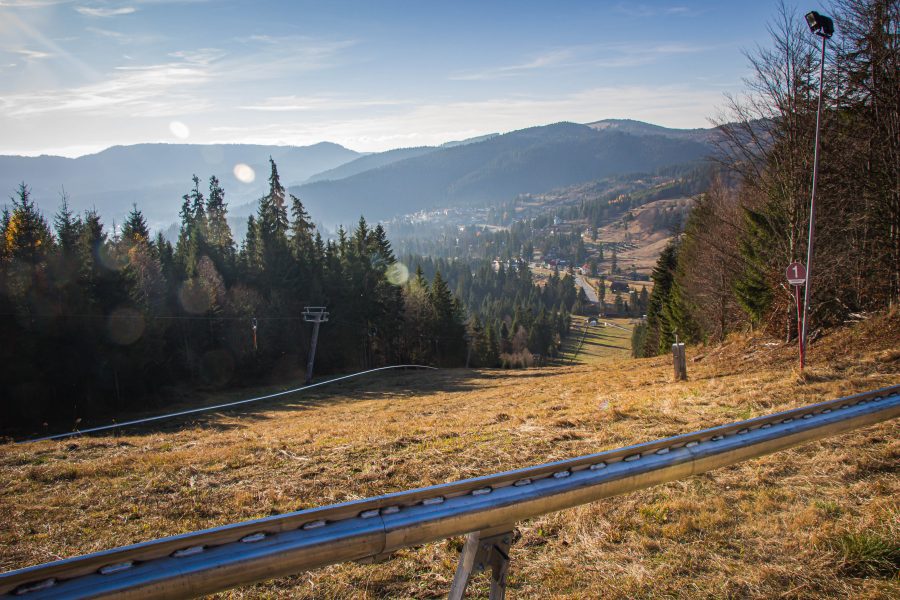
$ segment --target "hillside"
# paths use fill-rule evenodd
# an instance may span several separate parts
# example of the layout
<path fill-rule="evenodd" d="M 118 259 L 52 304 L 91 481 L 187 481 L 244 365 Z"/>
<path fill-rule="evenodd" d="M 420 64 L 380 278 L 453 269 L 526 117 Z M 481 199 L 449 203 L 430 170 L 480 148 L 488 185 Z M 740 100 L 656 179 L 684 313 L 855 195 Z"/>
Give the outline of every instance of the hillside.
<path fill-rule="evenodd" d="M 433 151 L 437 148 L 427 147 L 403 148 L 365 155 L 334 168 L 316 174 L 310 177 L 305 183 L 343 179 L 372 169 L 376 169 L 403 160 L 423 155 Z"/>
<path fill-rule="evenodd" d="M 267 158 L 275 159 L 284 182 L 306 203 L 308 210 L 327 226 L 355 222 L 361 213 L 373 221 L 437 207 L 499 203 L 522 193 L 537 193 L 626 173 L 644 172 L 701 159 L 710 153 L 709 137 L 713 130 L 674 130 L 634 121 L 601 121 L 590 126 L 562 123 L 450 142 L 439 147 L 403 148 L 365 155 L 328 142 L 305 147 L 228 144 L 204 145 L 180 144 L 141 144 L 115 147 L 74 159 L 55 156 L 0 156 L 0 189 L 8 199 L 22 181 L 28 184 L 39 207 L 48 217 L 57 211 L 63 189 L 75 213 L 96 207 L 107 224 L 122 221 L 135 202 L 153 227 L 164 229 L 177 221 L 182 195 L 189 191 L 194 173 L 206 183 L 210 175 L 216 175 L 225 189 L 232 216 L 242 220 L 255 211 L 255 201 L 266 191 Z M 247 164 L 255 173 L 255 181 L 239 181 L 233 171 L 237 164 Z"/>
<path fill-rule="evenodd" d="M 650 275 L 662 250 L 671 239 L 674 225 L 685 223 L 694 201 L 692 198 L 675 198 L 653 201 L 629 211 L 625 215 L 598 229 L 598 238 L 605 244 L 615 244 L 617 248 L 617 262 L 620 269 L 627 272 L 634 268 L 638 273 Z M 607 268 L 611 262 L 611 252 L 607 252 L 605 260 L 600 262 L 601 268 Z M 589 237 L 585 235 L 585 244 L 592 245 Z"/>
<path fill-rule="evenodd" d="M 681 140 L 659 135 L 640 135 L 614 130 L 599 130 L 572 123 L 560 123 L 516 131 L 493 137 L 481 142 L 440 149 L 336 181 L 319 181 L 292 188 L 291 192 L 300 197 L 312 213 L 320 215 L 326 224 L 353 223 L 362 213 L 370 220 L 391 218 L 396 215 L 439 207 L 497 203 L 511 199 L 521 193 L 537 193 L 622 173 L 645 172 L 706 157 L 712 150 L 707 144 L 691 140 Z"/>
<path fill-rule="evenodd" d="M 61 190 L 65 189 L 72 209 L 78 212 L 95 207 L 108 225 L 114 220 L 121 222 L 135 202 L 151 222 L 162 227 L 176 221 L 182 197 L 192 187 L 191 178 L 195 173 L 202 179 L 204 190 L 209 177 L 216 174 L 226 191 L 230 206 L 251 202 L 267 191 L 268 158 L 273 157 L 287 182 L 302 181 L 318 172 L 333 168 L 359 157 L 359 153 L 329 142 L 305 147 L 232 144 L 203 145 L 183 144 L 142 144 L 112 147 L 101 152 L 72 159 L 53 156 L 26 157 L 16 156 L 0 156 L 0 187 L 4 200 L 13 194 L 19 184 L 24 181 L 31 189 L 33 198 L 45 215 L 53 215 L 59 207 Z M 256 179 L 248 183 L 240 181 L 234 175 L 234 166 L 240 163 L 248 165 L 255 171 Z"/>
<path fill-rule="evenodd" d="M 310 183 L 319 181 L 343 179 L 370 170 L 380 168 L 399 161 L 427 154 L 440 148 L 452 148 L 480 142 L 496 136 L 498 134 L 489 134 L 463 140 L 446 142 L 438 147 L 423 146 L 419 147 L 401 148 L 367 154 L 349 162 L 309 177 L 305 183 Z"/>
<path fill-rule="evenodd" d="M 689 352 L 689 382 L 672 383 L 669 358 L 638 360 L 602 359 L 580 366 L 516 371 L 448 370 L 368 380 L 234 413 L 210 415 L 193 422 L 123 435 L 0 447 L 0 519 L 8 525 L 0 531 L 0 568 L 4 570 L 164 535 L 590 453 L 897 383 L 900 379 L 900 320 L 895 312 L 828 335 L 811 348 L 809 370 L 800 378 L 795 370 L 795 348 L 758 335 L 732 337 L 723 346 L 695 348 Z M 897 549 L 900 542 L 900 422 L 894 421 L 676 482 L 521 523 L 512 550 L 510 596 L 525 598 L 640 598 L 687 597 L 896 598 L 900 592 Z M 446 596 L 462 540 L 450 540 L 406 551 L 383 565 L 341 565 L 227 593 L 222 597 L 337 598 L 417 598 Z M 486 597 L 487 584 L 483 575 L 473 583 L 472 597 Z"/>
<path fill-rule="evenodd" d="M 586 124 L 587 126 L 600 131 L 618 131 L 635 135 L 645 135 L 669 137 L 673 139 L 690 140 L 705 143 L 711 143 L 715 138 L 715 129 L 696 128 L 692 129 L 674 129 L 629 119 L 607 119 Z"/>

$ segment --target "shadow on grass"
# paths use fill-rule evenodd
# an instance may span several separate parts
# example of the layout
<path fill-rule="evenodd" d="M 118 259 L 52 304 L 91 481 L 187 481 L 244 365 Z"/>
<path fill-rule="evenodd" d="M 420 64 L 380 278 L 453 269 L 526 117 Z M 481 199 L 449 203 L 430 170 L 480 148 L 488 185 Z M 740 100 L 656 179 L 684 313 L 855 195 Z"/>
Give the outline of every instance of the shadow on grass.
<path fill-rule="evenodd" d="M 421 396 L 437 393 L 468 391 L 475 389 L 477 380 L 492 379 L 491 371 L 479 371 L 464 369 L 442 369 L 438 371 L 427 370 L 383 372 L 322 386 L 308 390 L 301 388 L 290 394 L 217 410 L 212 407 L 253 397 L 277 393 L 296 386 L 253 388 L 202 394 L 206 401 L 187 401 L 170 404 L 152 411 L 126 413 L 105 419 L 83 420 L 78 424 L 82 430 L 134 420 L 146 419 L 183 411 L 210 408 L 209 412 L 172 417 L 154 422 L 124 426 L 102 431 L 56 440 L 63 443 L 69 442 L 76 438 L 107 438 L 122 435 L 143 435 L 155 433 L 172 433 L 197 427 L 210 430 L 223 431 L 247 428 L 254 423 L 274 418 L 273 412 L 293 412 L 315 408 L 328 404 L 378 399 L 401 399 L 410 395 Z M 20 436 L 22 441 L 53 434 L 48 432 Z M 232 421 L 235 417 L 241 419 L 240 423 Z"/>

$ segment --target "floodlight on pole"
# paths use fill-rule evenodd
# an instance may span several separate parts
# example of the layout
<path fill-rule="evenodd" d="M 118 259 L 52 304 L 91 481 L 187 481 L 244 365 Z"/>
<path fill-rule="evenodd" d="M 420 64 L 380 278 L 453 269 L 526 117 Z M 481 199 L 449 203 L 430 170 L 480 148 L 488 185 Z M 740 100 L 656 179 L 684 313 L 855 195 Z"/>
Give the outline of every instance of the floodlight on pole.
<path fill-rule="evenodd" d="M 800 337 L 801 355 L 801 371 L 804 367 L 804 360 L 807 338 L 808 313 L 813 267 L 812 261 L 815 231 L 815 204 L 817 184 L 819 143 L 824 81 L 824 75 L 826 42 L 834 33 L 834 25 L 832 19 L 815 11 L 810 11 L 805 17 L 811 32 L 822 39 L 818 103 L 817 107 L 814 149 L 814 157 L 810 209 L 806 269 L 806 280 Z"/>
<path fill-rule="evenodd" d="M 812 33 L 819 36 L 827 39 L 832 37 L 834 33 L 834 27 L 833 20 L 829 17 L 822 15 L 815 11 L 811 11 L 804 16 Z"/>

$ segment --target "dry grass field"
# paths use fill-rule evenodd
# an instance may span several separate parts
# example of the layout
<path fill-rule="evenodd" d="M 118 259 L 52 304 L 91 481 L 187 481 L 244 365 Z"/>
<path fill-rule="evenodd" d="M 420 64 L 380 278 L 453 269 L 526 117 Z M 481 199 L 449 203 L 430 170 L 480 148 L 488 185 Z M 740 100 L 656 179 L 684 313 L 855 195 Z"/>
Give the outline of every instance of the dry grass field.
<path fill-rule="evenodd" d="M 689 350 L 689 382 L 672 383 L 669 359 L 598 358 L 588 364 L 518 371 L 445 371 L 388 376 L 322 389 L 317 393 L 127 434 L 24 445 L 0 444 L 0 571 L 191 530 L 580 455 L 723 423 L 900 382 L 900 315 L 896 311 L 823 338 L 811 349 L 809 370 L 801 376 L 795 369 L 795 349 L 757 336 L 738 336 L 719 346 Z M 521 523 L 512 550 L 509 598 L 899 598 L 900 588 L 900 422 L 894 421 L 695 477 Z M 222 594 L 226 598 L 438 598 L 447 594 L 462 540 L 454 539 L 408 550 L 383 565 L 339 565 Z M 470 597 L 486 597 L 486 575 L 470 586 Z"/>
<path fill-rule="evenodd" d="M 625 318 L 595 318 L 599 324 L 593 327 L 587 324 L 589 319 L 583 316 L 573 315 L 571 334 L 563 340 L 560 356 L 556 362 L 561 365 L 592 364 L 597 361 L 613 358 L 625 359 L 631 356 L 631 340 L 632 328 L 631 319 Z"/>

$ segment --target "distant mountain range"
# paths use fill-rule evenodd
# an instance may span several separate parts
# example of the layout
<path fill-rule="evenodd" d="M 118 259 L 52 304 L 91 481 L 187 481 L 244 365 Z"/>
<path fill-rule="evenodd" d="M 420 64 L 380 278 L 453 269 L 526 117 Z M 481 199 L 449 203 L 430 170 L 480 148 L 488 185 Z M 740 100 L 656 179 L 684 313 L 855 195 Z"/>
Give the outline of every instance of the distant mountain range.
<path fill-rule="evenodd" d="M 712 129 L 678 130 L 630 120 L 608 120 L 587 124 L 561 123 L 448 143 L 439 147 L 403 148 L 365 155 L 328 142 L 305 147 L 244 145 L 143 144 L 113 147 L 98 153 L 77 158 L 0 156 L 0 199 L 11 196 L 20 182 L 28 184 L 39 207 L 49 218 L 57 209 L 63 187 L 74 211 L 96 208 L 107 223 L 120 222 L 135 202 L 155 228 L 164 228 L 176 221 L 182 195 L 190 191 L 192 174 L 198 174 L 205 188 L 210 175 L 215 174 L 223 184 L 233 217 L 243 217 L 255 210 L 255 201 L 266 192 L 269 155 L 276 161 L 283 182 L 304 201 L 314 220 L 330 226 L 354 223 L 362 213 L 370 220 L 387 219 L 397 215 L 435 207 L 503 201 L 522 193 L 536 193 L 623 173 L 644 172 L 701 159 L 711 153 Z M 255 180 L 249 183 L 238 180 L 233 171 L 236 164 L 245 164 L 255 171 Z"/>
<path fill-rule="evenodd" d="M 329 170 L 318 173 L 309 178 L 305 183 L 311 183 L 319 181 L 335 181 L 356 175 L 363 172 L 383 167 L 399 161 L 424 155 L 438 150 L 438 147 L 426 147 L 403 148 L 365 155 L 355 159 Z"/>
<path fill-rule="evenodd" d="M 420 149 L 407 155 L 371 155 L 353 162 L 379 162 L 378 167 L 353 173 L 341 179 L 315 180 L 289 190 L 302 199 L 313 216 L 327 224 L 352 223 L 362 214 L 372 221 L 423 209 L 468 204 L 483 204 L 512 198 L 521 193 L 537 193 L 622 173 L 643 172 L 702 159 L 711 154 L 710 130 L 672 130 L 631 121 L 609 121 L 587 125 L 561 123 L 516 131 L 475 143 L 426 151 Z M 400 158 L 389 162 L 383 159 Z"/>
<path fill-rule="evenodd" d="M 310 183 L 318 181 L 343 179 L 367 171 L 383 167 L 396 162 L 430 153 L 443 148 L 451 148 L 480 142 L 494 137 L 499 134 L 490 134 L 459 141 L 451 141 L 435 147 L 429 146 L 396 149 L 377 153 L 367 154 L 333 169 L 319 173 L 309 178 L 305 183 Z"/>
<path fill-rule="evenodd" d="M 63 188 L 69 199 L 70 207 L 79 212 L 95 207 L 109 226 L 114 219 L 120 223 L 135 202 L 154 227 L 163 228 L 177 220 L 182 196 L 192 188 L 191 177 L 195 174 L 202 179 L 201 188 L 207 188 L 210 175 L 216 175 L 226 191 L 226 201 L 232 206 L 250 203 L 268 190 L 269 156 L 275 160 L 284 183 L 301 182 L 313 175 L 356 159 L 363 155 L 333 143 L 320 143 L 307 147 L 247 145 L 142 144 L 112 147 L 101 152 L 72 159 L 54 156 L 23 157 L 17 156 L 0 156 L 0 206 L 13 194 L 21 181 L 28 185 L 37 204 L 48 217 L 57 211 Z M 247 164 L 256 175 L 250 183 L 239 181 L 233 172 L 237 164 Z"/>

